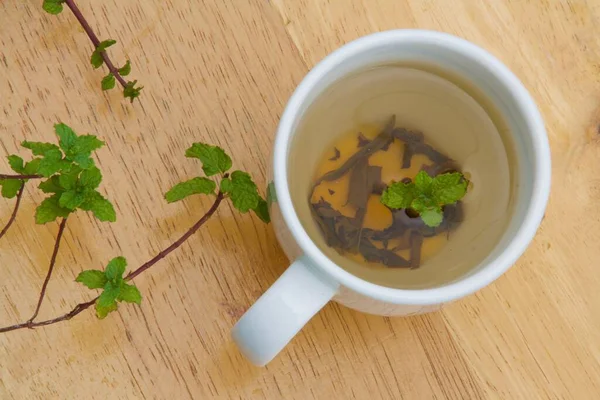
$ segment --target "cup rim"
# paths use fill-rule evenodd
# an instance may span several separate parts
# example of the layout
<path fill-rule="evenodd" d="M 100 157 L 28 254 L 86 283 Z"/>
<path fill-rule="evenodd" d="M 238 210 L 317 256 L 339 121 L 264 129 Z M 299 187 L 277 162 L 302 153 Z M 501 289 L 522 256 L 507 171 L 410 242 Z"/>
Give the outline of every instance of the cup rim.
<path fill-rule="evenodd" d="M 533 99 L 521 82 L 504 64 L 487 51 L 466 40 L 449 34 L 426 30 L 390 30 L 361 37 L 337 49 L 321 61 L 309 72 L 297 87 L 287 104 L 278 126 L 274 149 L 274 178 L 277 200 L 284 221 L 297 243 L 314 265 L 343 286 L 369 297 L 394 304 L 427 305 L 454 300 L 475 292 L 494 281 L 513 265 L 525 250 L 535 235 L 545 211 L 550 191 L 551 171 L 550 148 L 542 117 Z M 340 267 L 326 256 L 310 238 L 301 223 L 292 202 L 288 182 L 288 148 L 297 114 L 311 92 L 322 77 L 350 58 L 373 46 L 403 43 L 417 43 L 442 45 L 467 58 L 474 59 L 495 76 L 513 95 L 515 104 L 523 111 L 534 148 L 535 159 L 532 164 L 534 170 L 532 195 L 523 220 L 516 233 L 500 255 L 479 270 L 459 280 L 440 287 L 424 289 L 399 289 L 383 286 L 363 280 Z"/>

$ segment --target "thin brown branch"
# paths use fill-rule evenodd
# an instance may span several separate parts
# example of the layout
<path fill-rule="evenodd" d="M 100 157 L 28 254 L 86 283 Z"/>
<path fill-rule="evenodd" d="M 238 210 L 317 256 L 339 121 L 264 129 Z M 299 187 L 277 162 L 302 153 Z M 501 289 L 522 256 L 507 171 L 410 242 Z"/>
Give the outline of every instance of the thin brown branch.
<path fill-rule="evenodd" d="M 22 175 L 14 174 L 16 175 L 4 174 L 0 174 L 0 180 L 15 180 L 36 179 L 40 179 L 44 177 L 40 175 Z"/>
<path fill-rule="evenodd" d="M 65 0 L 65 3 L 73 13 L 76 18 L 94 45 L 95 50 L 101 42 L 85 18 L 76 4 L 74 0 Z M 116 68 L 106 52 L 104 50 L 101 54 L 104 61 L 106 65 L 110 72 L 114 75 L 117 80 L 124 88 L 127 86 L 127 82 L 125 80 L 120 74 L 117 67 Z"/>
<path fill-rule="evenodd" d="M 219 192 L 213 204 L 206 214 L 191 227 L 187 232 L 171 245 L 162 251 L 156 256 L 135 270 L 128 274 L 125 278 L 127 280 L 131 280 L 161 260 L 173 251 L 178 248 L 191 236 L 214 214 L 224 197 L 224 193 Z"/>
<path fill-rule="evenodd" d="M 55 243 L 54 248 L 49 267 L 48 271 L 41 289 L 37 305 L 35 310 L 31 318 L 26 323 L 31 323 L 37 316 L 41 307 L 49 281 L 52 275 L 60 245 L 63 234 L 66 226 L 67 218 L 63 218 L 60 224 L 59 229 Z"/>
<path fill-rule="evenodd" d="M 151 267 L 159 261 L 178 248 L 198 230 L 217 210 L 224 198 L 224 194 L 219 191 L 214 202 L 208 211 L 183 235 L 171 245 L 162 251 L 156 256 L 138 268 L 127 275 L 124 279 L 129 280 L 134 278 Z M 31 319 L 26 322 L 6 327 L 0 328 L 0 333 L 3 333 L 26 328 L 33 329 L 38 327 L 50 325 L 64 321 L 69 320 L 90 307 L 95 303 L 98 297 L 86 302 L 78 304 L 69 312 L 65 314 L 49 320 L 34 322 L 33 320 L 37 313 Z M 41 304 L 41 299 L 38 305 L 38 311 Z"/>
<path fill-rule="evenodd" d="M 32 321 L 28 321 L 23 323 L 10 326 L 2 328 L 0 328 L 0 333 L 3 333 L 16 330 L 27 328 L 32 329 L 43 326 L 49 325 L 63 321 L 69 320 L 71 319 L 91 306 L 95 303 L 99 296 L 98 296 L 93 299 L 87 302 L 78 304 L 68 313 L 58 317 L 51 319 L 43 321 L 36 322 Z"/>
<path fill-rule="evenodd" d="M 16 202 L 13 211 L 9 220 L 5 226 L 0 233 L 0 239 L 5 235 L 11 226 L 14 222 L 21 202 L 25 184 L 23 182 L 17 194 L 16 198 Z"/>

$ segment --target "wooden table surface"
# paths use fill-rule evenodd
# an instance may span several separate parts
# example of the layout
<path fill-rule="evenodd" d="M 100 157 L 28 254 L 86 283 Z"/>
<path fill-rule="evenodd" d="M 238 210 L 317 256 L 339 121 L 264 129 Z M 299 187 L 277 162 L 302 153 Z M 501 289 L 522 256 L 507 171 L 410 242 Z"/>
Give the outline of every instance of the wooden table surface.
<path fill-rule="evenodd" d="M 220 144 L 232 154 L 236 165 L 253 173 L 262 189 L 278 118 L 295 86 L 315 63 L 343 43 L 372 32 L 395 28 L 428 28 L 453 33 L 486 48 L 508 65 L 522 80 L 536 100 L 547 123 L 553 158 L 553 185 L 549 208 L 537 237 L 517 265 L 491 286 L 434 314 L 394 319 L 361 314 L 334 304 L 327 305 L 267 368 L 252 367 L 233 346 L 228 333 L 237 319 L 283 271 L 288 264 L 270 227 L 227 206 L 182 248 L 135 281 L 145 296 L 141 306 L 126 305 L 102 322 L 87 311 L 71 321 L 36 330 L 24 330 L 0 335 L 0 399 L 189 399 L 227 398 L 488 399 L 597 399 L 600 392 L 600 163 L 600 0 L 447 0 L 270 0 L 147 0 L 77 1 L 99 36 L 120 41 L 110 50 L 114 60 L 132 59 L 134 76 L 145 86 L 141 100 L 131 105 L 116 91 L 103 94 L 98 88 L 102 73 L 88 65 L 92 47 L 70 11 L 55 17 L 42 12 L 39 0 L 3 0 L 0 4 L 0 143 L 2 156 L 16 152 L 21 139 L 53 140 L 52 125 L 61 119 L 78 130 L 96 133 L 109 142 L 97 155 L 106 180 L 102 188 L 115 203 L 119 219 L 115 224 L 99 223 L 83 213 L 69 222 L 41 318 L 60 315 L 91 294 L 73 280 L 79 270 L 104 266 L 111 257 L 125 255 L 132 266 L 139 266 L 187 229 L 211 204 L 200 198 L 168 206 L 161 196 L 175 182 L 198 174 L 198 164 L 184 158 L 184 151 L 194 140 Z M 58 225 L 35 226 L 32 214 L 42 195 L 30 184 L 15 226 L 0 242 L 0 326 L 19 322 L 31 315 L 50 257 Z M 8 220 L 13 202 L 1 200 L 0 221 Z M 3 157 L 0 171 L 9 171 Z"/>

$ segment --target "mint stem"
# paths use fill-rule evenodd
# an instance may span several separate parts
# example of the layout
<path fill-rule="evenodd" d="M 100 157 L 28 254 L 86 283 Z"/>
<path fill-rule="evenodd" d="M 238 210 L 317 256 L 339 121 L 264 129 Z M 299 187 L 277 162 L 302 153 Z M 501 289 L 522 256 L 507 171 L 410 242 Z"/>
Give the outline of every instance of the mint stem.
<path fill-rule="evenodd" d="M 36 179 L 40 179 L 44 177 L 40 175 L 21 175 L 15 174 L 17 175 L 4 174 L 0 174 L 0 180 L 15 180 Z"/>
<path fill-rule="evenodd" d="M 76 18 L 94 45 L 95 50 L 101 42 L 83 15 L 78 7 L 73 0 L 65 0 L 66 4 L 73 13 Z M 105 51 L 100 53 L 109 70 L 115 77 L 124 88 L 127 86 L 127 82 L 125 80 L 120 74 Z"/>
<path fill-rule="evenodd" d="M 171 245 L 162 251 L 156 256 L 135 270 L 129 273 L 125 278 L 125 280 L 131 280 L 161 260 L 173 251 L 178 248 L 191 236 L 212 216 L 217 209 L 219 205 L 224 198 L 224 193 L 219 192 L 212 206 L 204 216 L 199 220 L 179 239 Z"/>
<path fill-rule="evenodd" d="M 5 235 L 11 226 L 14 222 L 21 202 L 24 189 L 25 183 L 23 183 L 20 188 L 17 194 L 16 199 L 15 207 L 14 208 L 11 216 L 9 220 L 5 226 L 0 233 L 0 239 Z"/>
<path fill-rule="evenodd" d="M 62 219 L 60 224 L 51 259 L 49 268 L 43 284 L 41 289 L 37 305 L 35 310 L 31 318 L 26 322 L 30 323 L 36 318 L 38 314 L 45 296 L 46 290 L 50 279 L 53 272 L 62 237 L 66 226 L 67 219 L 66 217 Z"/>
<path fill-rule="evenodd" d="M 217 210 L 219 206 L 224 198 L 224 193 L 219 192 L 216 197 L 214 202 L 209 210 L 183 235 L 176 241 L 157 255 L 137 269 L 128 274 L 124 279 L 129 280 L 134 278 L 151 267 L 159 261 L 178 248 L 188 239 L 203 226 Z M 32 320 L 36 317 L 43 296 L 41 296 L 36 312 L 33 317 L 26 322 L 2 328 L 0 328 L 0 333 L 3 333 L 26 328 L 33 329 L 38 327 L 50 325 L 71 319 L 85 310 L 94 305 L 99 296 L 86 302 L 78 304 L 69 312 L 65 314 L 55 318 L 43 321 L 35 322 Z M 50 270 L 43 290 L 44 290 L 51 273 Z"/>

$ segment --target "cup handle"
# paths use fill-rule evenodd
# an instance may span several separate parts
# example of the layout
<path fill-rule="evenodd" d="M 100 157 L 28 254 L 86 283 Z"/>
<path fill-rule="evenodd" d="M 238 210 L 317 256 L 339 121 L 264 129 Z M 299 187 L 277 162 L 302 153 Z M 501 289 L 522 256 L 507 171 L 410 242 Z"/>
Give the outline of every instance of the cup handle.
<path fill-rule="evenodd" d="M 339 288 L 339 284 L 318 271 L 304 255 L 294 262 L 282 275 L 237 322 L 232 331 L 233 339 L 243 354 L 255 365 L 264 366 L 280 352 L 298 332 L 335 294 Z"/>

